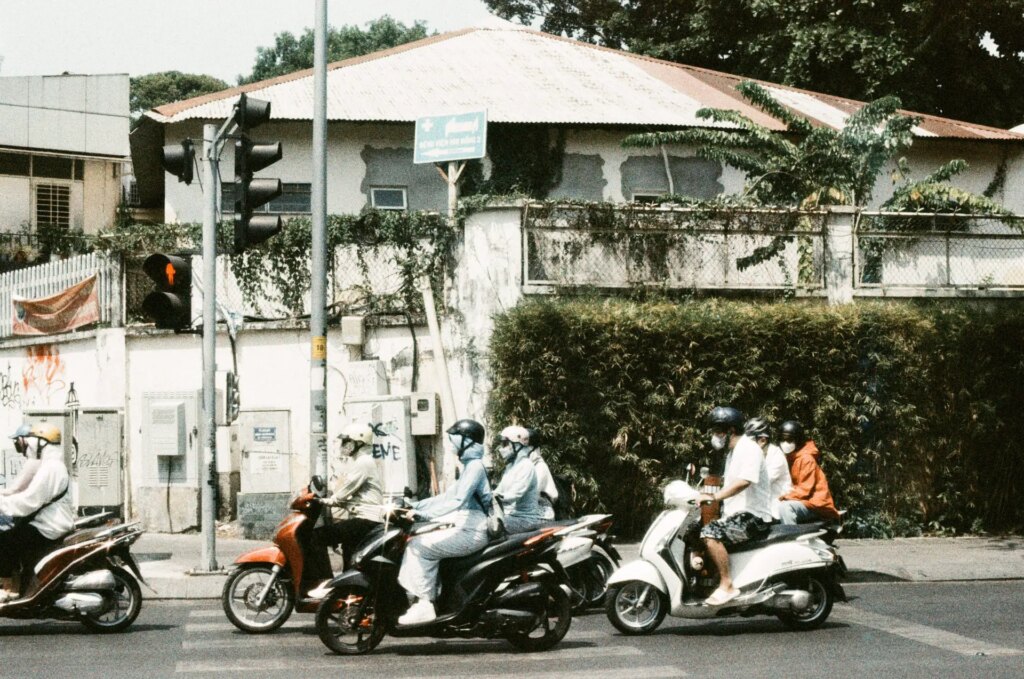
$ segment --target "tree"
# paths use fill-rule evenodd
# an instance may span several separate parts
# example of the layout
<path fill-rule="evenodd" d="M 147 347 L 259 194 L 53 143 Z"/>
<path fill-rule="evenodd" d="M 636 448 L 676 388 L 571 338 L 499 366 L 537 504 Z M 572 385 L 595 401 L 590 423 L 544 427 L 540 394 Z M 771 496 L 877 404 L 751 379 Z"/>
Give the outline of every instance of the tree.
<path fill-rule="evenodd" d="M 814 125 L 806 118 L 790 112 L 757 83 L 744 80 L 737 88 L 745 99 L 769 115 L 785 123 L 788 134 L 782 134 L 758 124 L 734 110 L 705 108 L 697 111 L 697 118 L 732 125 L 727 129 L 701 128 L 631 135 L 622 142 L 628 147 L 657 147 L 663 144 L 695 145 L 697 156 L 727 164 L 746 173 L 747 183 L 741 202 L 772 206 L 812 209 L 828 205 L 868 206 L 877 177 L 891 162 L 896 161 L 895 192 L 881 207 L 885 211 L 953 212 L 1004 215 L 1009 213 L 991 199 L 953 187 L 948 181 L 968 168 L 964 160 L 952 160 L 922 180 L 913 182 L 908 164 L 901 155 L 913 142 L 913 128 L 920 123 L 920 118 L 899 114 L 900 100 L 888 96 L 866 104 L 848 118 L 842 129 Z M 792 236 L 781 235 L 737 260 L 740 270 L 778 255 Z M 927 225 L 921 219 L 886 219 L 878 228 L 913 230 Z"/>
<path fill-rule="evenodd" d="M 484 0 L 489 7 L 503 17 L 533 24 L 540 19 L 542 30 L 673 61 L 865 101 L 895 92 L 910 110 L 1007 128 L 1024 121 L 1024 0 L 999 0 L 953 3 L 934 0 Z"/>
<path fill-rule="evenodd" d="M 748 181 L 742 199 L 762 205 L 813 208 L 826 205 L 868 206 L 877 177 L 891 162 L 896 161 L 895 181 L 899 182 L 893 196 L 883 205 L 883 209 L 907 209 L 950 212 L 998 212 L 1002 209 L 988 198 L 950 187 L 948 181 L 968 168 L 963 160 L 952 160 L 921 181 L 913 182 L 907 162 L 901 155 L 913 144 L 913 128 L 921 122 L 920 117 L 901 115 L 899 98 L 885 97 L 868 103 L 850 116 L 842 129 L 813 125 L 807 118 L 794 114 L 757 83 L 744 80 L 736 88 L 747 101 L 786 125 L 788 134 L 783 134 L 758 124 L 734 110 L 705 108 L 698 111 L 696 117 L 713 122 L 731 124 L 729 128 L 692 128 L 680 131 L 631 135 L 624 140 L 625 146 L 654 147 L 664 144 L 694 145 L 698 156 L 723 163 L 745 172 Z"/>
<path fill-rule="evenodd" d="M 366 30 L 350 25 L 328 29 L 327 48 L 329 62 L 360 56 L 428 37 L 426 23 L 417 21 L 410 27 L 386 15 L 368 23 Z M 276 35 L 274 47 L 258 47 L 256 61 L 250 75 L 239 77 L 239 84 L 255 82 L 313 67 L 314 49 L 314 30 L 307 28 L 299 38 L 287 31 Z"/>
<path fill-rule="evenodd" d="M 223 81 L 208 75 L 182 73 L 178 71 L 167 71 L 130 78 L 130 111 L 133 128 L 143 112 L 164 104 L 226 89 L 230 86 Z"/>

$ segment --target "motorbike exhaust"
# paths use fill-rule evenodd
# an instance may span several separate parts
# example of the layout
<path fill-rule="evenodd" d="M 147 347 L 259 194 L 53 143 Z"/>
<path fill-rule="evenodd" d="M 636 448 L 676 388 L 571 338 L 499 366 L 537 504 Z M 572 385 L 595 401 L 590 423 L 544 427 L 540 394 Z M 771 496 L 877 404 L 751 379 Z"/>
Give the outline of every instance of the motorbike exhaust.
<path fill-rule="evenodd" d="M 803 590 L 785 590 L 778 593 L 770 600 L 765 605 L 772 609 L 789 612 L 800 612 L 805 610 L 810 607 L 811 601 L 811 596 L 810 592 Z"/>
<path fill-rule="evenodd" d="M 93 593 L 84 593 L 74 592 L 61 597 L 54 602 L 53 607 L 62 611 L 73 614 L 77 613 L 81 614 L 98 613 L 102 611 L 106 605 L 101 594 Z"/>

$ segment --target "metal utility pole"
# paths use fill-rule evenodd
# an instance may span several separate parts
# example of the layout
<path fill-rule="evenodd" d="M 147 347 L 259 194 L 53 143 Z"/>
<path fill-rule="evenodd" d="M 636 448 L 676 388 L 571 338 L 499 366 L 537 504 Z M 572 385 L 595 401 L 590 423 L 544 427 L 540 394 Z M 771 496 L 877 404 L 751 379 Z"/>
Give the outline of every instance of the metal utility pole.
<path fill-rule="evenodd" d="M 202 342 L 203 388 L 203 457 L 201 467 L 201 499 L 202 505 L 201 528 L 204 538 L 201 555 L 201 570 L 216 571 L 215 534 L 216 454 L 215 378 L 216 370 L 216 252 L 217 202 L 219 195 L 218 148 L 218 127 L 213 124 L 205 124 L 203 130 L 203 166 L 205 197 L 203 225 L 203 275 L 204 281 Z"/>
<path fill-rule="evenodd" d="M 327 214 L 326 191 L 326 151 L 327 111 L 326 98 L 327 28 L 327 0 L 316 0 L 315 9 L 314 65 L 313 160 L 311 196 L 312 203 L 311 286 L 310 332 L 311 338 L 310 387 L 310 464 L 316 473 L 326 478 L 327 472 L 327 415 L 326 382 L 327 349 L 325 312 L 326 304 L 327 249 L 326 226 Z"/>

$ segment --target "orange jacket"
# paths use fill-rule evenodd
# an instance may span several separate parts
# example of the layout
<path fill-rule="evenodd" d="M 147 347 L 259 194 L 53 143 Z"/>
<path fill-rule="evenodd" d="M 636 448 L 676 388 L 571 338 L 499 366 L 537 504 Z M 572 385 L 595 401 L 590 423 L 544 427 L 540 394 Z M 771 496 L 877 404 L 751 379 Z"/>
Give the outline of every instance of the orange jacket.
<path fill-rule="evenodd" d="M 839 515 L 836 509 L 824 474 L 819 464 L 820 453 L 813 441 L 809 440 L 799 449 L 786 455 L 793 486 L 792 490 L 781 499 L 800 501 L 824 520 L 837 520 Z"/>

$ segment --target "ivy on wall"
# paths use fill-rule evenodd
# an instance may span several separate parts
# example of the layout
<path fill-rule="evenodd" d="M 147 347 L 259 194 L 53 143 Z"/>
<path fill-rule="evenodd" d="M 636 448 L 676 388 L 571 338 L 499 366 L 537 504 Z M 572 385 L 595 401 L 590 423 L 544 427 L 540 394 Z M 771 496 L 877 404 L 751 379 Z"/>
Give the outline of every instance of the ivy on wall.
<path fill-rule="evenodd" d="M 463 183 L 463 194 L 518 195 L 536 199 L 544 199 L 561 181 L 565 150 L 565 130 L 553 129 L 546 125 L 491 123 L 488 127 L 487 155 L 490 161 L 490 175 L 485 180 L 479 162 L 467 167 L 468 174 Z"/>
<path fill-rule="evenodd" d="M 356 215 L 330 215 L 327 226 L 327 243 L 329 256 L 328 267 L 355 265 L 362 281 L 358 296 L 335 303 L 337 312 L 354 307 L 379 313 L 403 313 L 420 310 L 422 303 L 418 283 L 425 275 L 439 293 L 444 271 L 448 266 L 457 231 L 451 228 L 444 217 L 435 213 L 415 213 L 369 210 Z M 294 317 L 303 315 L 305 298 L 311 286 L 310 255 L 312 238 L 310 218 L 297 218 L 286 221 L 281 232 L 266 242 L 229 258 L 231 269 L 246 301 L 253 303 L 262 299 L 270 299 L 286 307 Z M 183 224 L 124 224 L 102 233 L 93 241 L 95 248 L 134 259 L 151 252 L 200 252 L 202 242 L 201 224 Z M 388 294 L 375 294 L 371 267 L 382 259 L 394 267 L 399 279 Z M 233 238 L 232 223 L 224 222 L 218 225 L 217 252 L 229 252 Z M 339 250 L 346 251 L 351 257 L 338 257 Z"/>

